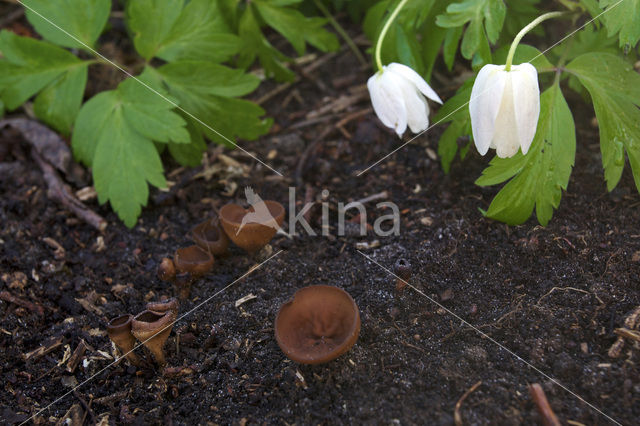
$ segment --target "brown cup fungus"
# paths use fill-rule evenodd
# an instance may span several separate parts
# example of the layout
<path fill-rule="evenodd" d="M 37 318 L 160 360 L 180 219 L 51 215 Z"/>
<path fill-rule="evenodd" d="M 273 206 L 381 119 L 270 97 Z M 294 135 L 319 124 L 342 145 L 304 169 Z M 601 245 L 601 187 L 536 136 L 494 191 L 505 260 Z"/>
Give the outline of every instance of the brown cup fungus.
<path fill-rule="evenodd" d="M 173 311 L 169 310 L 163 313 L 155 312 L 149 310 L 145 310 L 134 317 L 132 321 L 132 333 L 152 354 L 154 358 L 159 365 L 164 365 L 166 362 L 163 347 L 172 329 L 176 316 Z"/>
<path fill-rule="evenodd" d="M 157 270 L 157 276 L 163 281 L 172 281 L 175 277 L 176 274 L 174 262 L 168 258 L 163 258 Z"/>
<path fill-rule="evenodd" d="M 293 299 L 284 304 L 280 309 L 275 322 L 275 336 L 279 346 L 288 357 L 296 362 L 304 364 L 316 364 L 328 362 L 347 352 L 355 343 L 358 337 L 360 329 L 360 318 L 357 305 L 347 292 L 336 287 L 324 285 L 316 285 L 303 288 L 296 292 Z"/>
<path fill-rule="evenodd" d="M 248 210 L 236 204 L 228 204 L 222 207 L 220 211 L 220 222 L 225 232 L 231 240 L 238 246 L 250 253 L 254 253 L 266 245 L 274 236 L 284 220 L 285 214 L 285 209 L 281 204 L 275 201 L 268 200 L 260 203 L 255 207 L 251 206 Z"/>
<path fill-rule="evenodd" d="M 211 218 L 201 223 L 192 229 L 191 234 L 196 244 L 204 250 L 210 252 L 212 255 L 217 256 L 224 254 L 227 250 L 229 243 L 229 239 L 221 227 L 218 218 Z"/>
<path fill-rule="evenodd" d="M 178 299 L 172 298 L 170 299 L 164 300 L 156 302 L 150 302 L 146 304 L 146 309 L 153 312 L 162 314 L 166 312 L 171 312 L 174 316 L 174 318 L 177 318 L 179 304 Z"/>
<path fill-rule="evenodd" d="M 173 261 L 178 274 L 188 272 L 194 277 L 198 277 L 210 271 L 214 263 L 214 258 L 212 254 L 202 249 L 198 245 L 193 245 L 188 247 L 177 249 L 175 252 Z"/>
<path fill-rule="evenodd" d="M 119 349 L 127 360 L 132 364 L 139 367 L 142 363 L 140 358 L 133 352 L 136 340 L 132 332 L 132 315 L 128 314 L 112 319 L 107 326 L 107 333 L 110 339 Z"/>

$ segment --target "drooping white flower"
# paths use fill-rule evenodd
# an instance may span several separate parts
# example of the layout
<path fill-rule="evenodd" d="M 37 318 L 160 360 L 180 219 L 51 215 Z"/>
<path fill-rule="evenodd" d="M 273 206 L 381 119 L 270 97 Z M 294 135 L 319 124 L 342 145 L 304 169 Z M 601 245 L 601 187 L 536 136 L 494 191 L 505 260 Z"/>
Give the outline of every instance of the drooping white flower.
<path fill-rule="evenodd" d="M 419 74 L 409 67 L 398 63 L 392 63 L 387 66 L 383 66 L 381 70 L 368 79 L 367 84 L 374 110 L 384 125 L 394 129 L 401 138 L 408 125 L 413 133 L 418 133 L 426 129 L 429 124 L 429 108 L 425 97 L 442 104 L 442 101 L 436 93 Z"/>
<path fill-rule="evenodd" d="M 506 158 L 514 156 L 521 147 L 522 153 L 526 155 L 535 135 L 540 111 L 540 92 L 538 83 L 537 72 L 534 66 L 528 63 L 512 66 L 510 71 L 506 71 L 504 66 L 489 64 L 484 66 L 480 71 L 473 86 L 469 106 L 474 141 L 477 149 L 481 155 L 485 155 L 490 148 L 494 148 L 498 157 Z"/>

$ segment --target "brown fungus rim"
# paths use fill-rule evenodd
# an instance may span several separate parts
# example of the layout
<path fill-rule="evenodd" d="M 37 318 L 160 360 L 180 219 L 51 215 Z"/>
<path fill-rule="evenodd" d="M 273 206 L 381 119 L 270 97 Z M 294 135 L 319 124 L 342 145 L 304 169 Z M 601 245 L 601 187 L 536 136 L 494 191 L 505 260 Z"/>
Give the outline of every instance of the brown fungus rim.
<path fill-rule="evenodd" d="M 293 297 L 282 305 L 277 315 L 274 325 L 274 331 L 277 343 L 286 356 L 297 363 L 306 364 L 320 364 L 329 362 L 339 357 L 351 349 L 358 339 L 361 325 L 359 310 L 356 303 L 349 293 L 338 287 L 327 285 L 312 285 L 297 290 Z M 287 310 L 291 308 L 300 297 L 307 297 L 306 293 L 318 291 L 329 292 L 333 293 L 332 297 L 338 295 L 347 301 L 351 309 L 347 316 L 351 320 L 345 339 L 331 351 L 321 356 L 308 356 L 309 352 L 304 352 L 298 353 L 295 348 L 288 347 L 284 337 L 285 333 L 293 333 L 300 328 L 293 324 L 282 324 L 282 322 Z"/>

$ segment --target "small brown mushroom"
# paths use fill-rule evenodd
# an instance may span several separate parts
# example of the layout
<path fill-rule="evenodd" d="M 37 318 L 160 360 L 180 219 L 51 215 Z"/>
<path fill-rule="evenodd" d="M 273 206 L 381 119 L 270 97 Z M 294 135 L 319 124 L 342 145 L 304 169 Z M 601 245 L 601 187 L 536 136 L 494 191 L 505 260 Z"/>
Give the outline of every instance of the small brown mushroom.
<path fill-rule="evenodd" d="M 356 343 L 360 329 L 360 318 L 357 305 L 347 292 L 337 287 L 324 285 L 315 285 L 302 288 L 296 292 L 293 299 L 284 304 L 279 311 L 275 323 L 275 336 L 280 347 L 289 358 L 296 362 L 306 364 L 316 364 L 328 362 L 347 352 Z"/>
<path fill-rule="evenodd" d="M 152 354 L 154 358 L 159 365 L 164 365 L 166 362 L 164 354 L 163 347 L 172 329 L 176 316 L 173 311 L 169 310 L 163 313 L 154 312 L 149 310 L 145 310 L 134 317 L 131 323 L 132 329 L 132 333 Z"/>
<path fill-rule="evenodd" d="M 177 318 L 179 304 L 178 300 L 174 298 L 170 298 L 170 299 L 158 301 L 159 302 L 150 302 L 146 304 L 146 309 L 153 312 L 162 314 L 168 311 L 172 312 L 173 316 Z"/>
<path fill-rule="evenodd" d="M 159 277 L 163 281 L 172 281 L 175 277 L 176 274 L 174 262 L 169 258 L 163 258 L 157 270 L 158 279 Z"/>
<path fill-rule="evenodd" d="M 222 255 L 227 251 L 229 243 L 229 238 L 222 229 L 219 222 L 219 218 L 215 217 L 207 220 L 199 224 L 192 229 L 191 233 L 194 240 L 198 246 L 216 256 Z"/>
<path fill-rule="evenodd" d="M 107 333 L 110 339 L 119 349 L 127 360 L 132 364 L 136 366 L 142 365 L 142 361 L 133 351 L 135 347 L 135 338 L 132 333 L 132 315 L 128 314 L 112 319 L 107 326 Z"/>
<path fill-rule="evenodd" d="M 192 276 L 189 272 L 182 273 L 176 274 L 174 282 L 174 286 L 176 287 L 176 291 L 178 296 L 181 300 L 187 299 L 189 296 L 192 282 L 194 280 Z"/>
<path fill-rule="evenodd" d="M 231 240 L 238 246 L 250 253 L 254 253 L 266 245 L 273 237 L 276 234 L 278 227 L 282 225 L 285 215 L 285 209 L 281 204 L 275 201 L 267 200 L 259 204 L 267 210 L 258 212 L 252 205 L 248 210 L 236 204 L 228 204 L 222 207 L 220 211 L 220 222 L 225 232 Z"/>
<path fill-rule="evenodd" d="M 214 263 L 214 258 L 212 254 L 202 249 L 198 245 L 193 245 L 188 247 L 177 249 L 174 255 L 174 262 L 177 273 L 182 273 L 189 272 L 194 278 L 205 274 L 211 269 Z"/>

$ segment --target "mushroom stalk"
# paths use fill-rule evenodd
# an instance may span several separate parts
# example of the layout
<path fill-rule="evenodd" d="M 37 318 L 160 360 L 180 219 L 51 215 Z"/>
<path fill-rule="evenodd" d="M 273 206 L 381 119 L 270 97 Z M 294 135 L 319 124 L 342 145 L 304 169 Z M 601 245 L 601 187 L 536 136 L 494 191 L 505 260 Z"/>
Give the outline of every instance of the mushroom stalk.
<path fill-rule="evenodd" d="M 134 352 L 136 340 L 132 333 L 132 315 L 128 314 L 113 319 L 107 326 L 107 333 L 110 339 L 118 348 L 126 359 L 133 365 L 138 366 L 142 365 L 142 361 Z"/>

